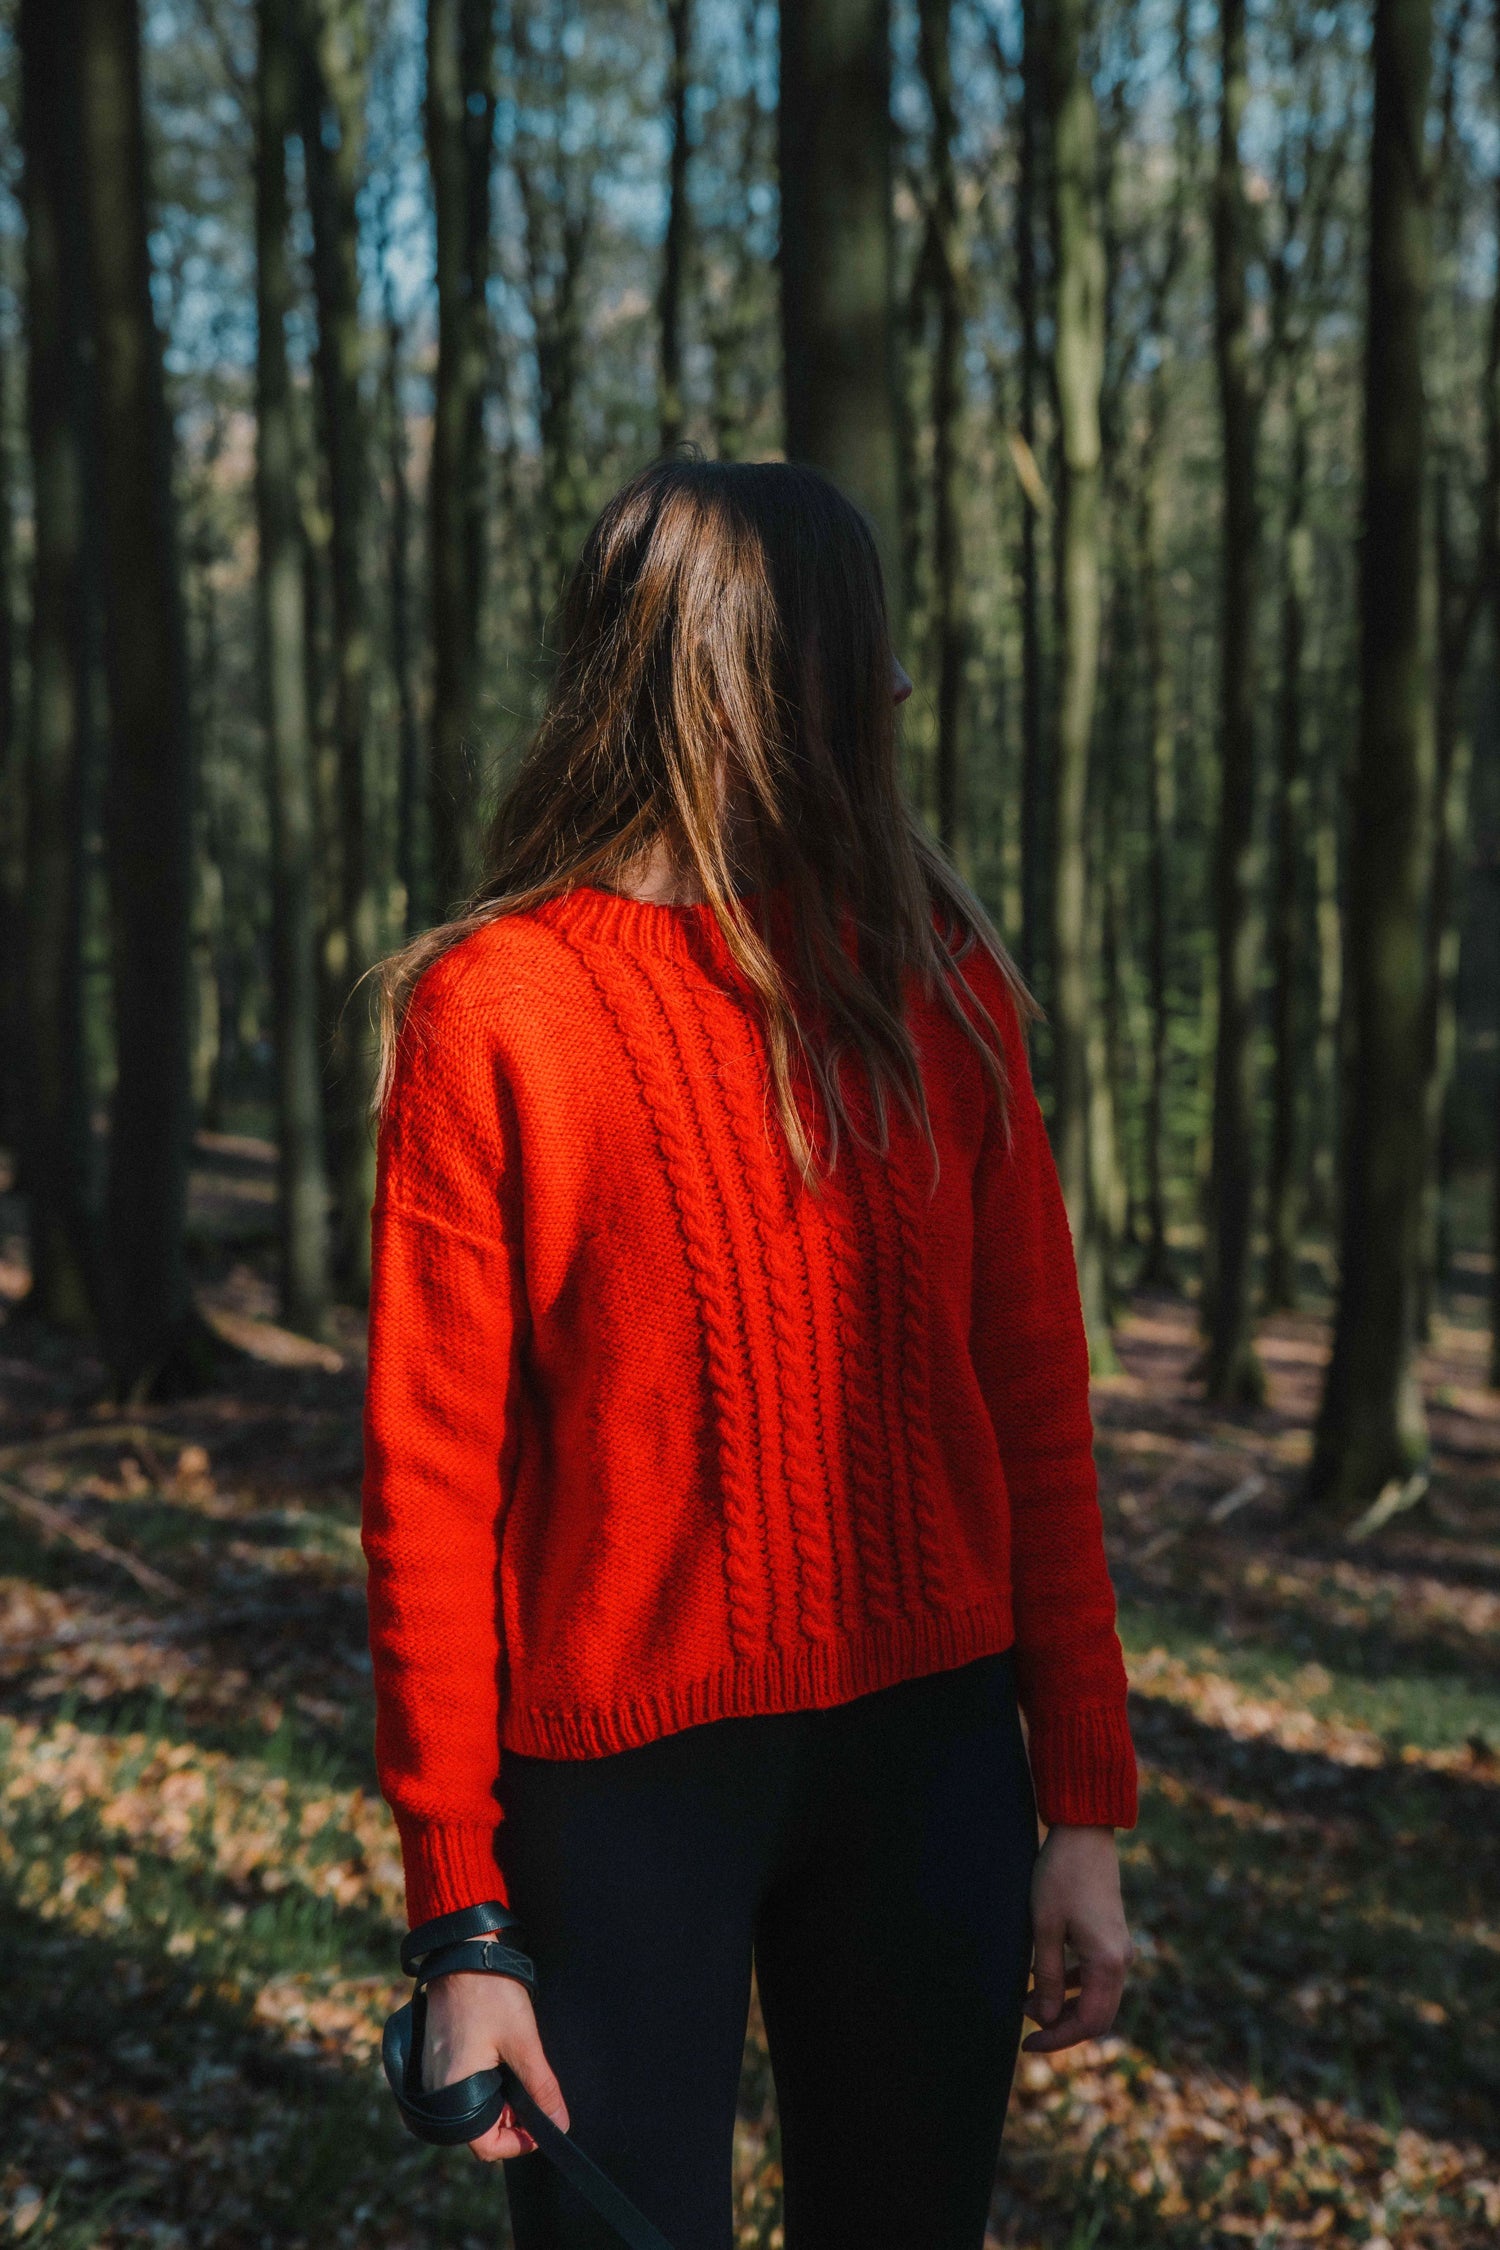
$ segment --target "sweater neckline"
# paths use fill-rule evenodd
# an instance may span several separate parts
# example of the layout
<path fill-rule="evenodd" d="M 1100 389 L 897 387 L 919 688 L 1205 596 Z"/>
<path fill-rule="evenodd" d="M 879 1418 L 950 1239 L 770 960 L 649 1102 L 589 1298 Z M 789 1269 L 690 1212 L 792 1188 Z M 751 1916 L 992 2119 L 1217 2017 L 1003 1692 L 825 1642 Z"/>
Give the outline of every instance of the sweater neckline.
<path fill-rule="evenodd" d="M 710 901 L 653 902 L 587 882 L 577 882 L 536 909 L 564 924 L 574 938 L 620 945 L 623 949 L 703 966 L 711 965 L 742 977 Z M 780 885 L 771 893 L 773 926 L 781 920 L 786 902 Z M 737 894 L 752 914 L 760 893 L 753 890 Z"/>

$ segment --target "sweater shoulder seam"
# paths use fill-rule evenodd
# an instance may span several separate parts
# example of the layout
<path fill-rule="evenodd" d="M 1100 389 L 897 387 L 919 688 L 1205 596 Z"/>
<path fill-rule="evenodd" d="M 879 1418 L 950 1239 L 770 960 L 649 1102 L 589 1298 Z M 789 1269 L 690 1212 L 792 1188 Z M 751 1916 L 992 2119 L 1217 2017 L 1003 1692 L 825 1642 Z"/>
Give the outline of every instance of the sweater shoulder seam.
<path fill-rule="evenodd" d="M 514 1247 L 518 1238 L 504 1233 L 492 1236 L 459 1227 L 436 1214 L 424 1211 L 388 1196 L 379 1199 L 372 1209 L 372 1218 L 393 1217 L 442 1232 L 455 1239 L 486 1249 Z"/>

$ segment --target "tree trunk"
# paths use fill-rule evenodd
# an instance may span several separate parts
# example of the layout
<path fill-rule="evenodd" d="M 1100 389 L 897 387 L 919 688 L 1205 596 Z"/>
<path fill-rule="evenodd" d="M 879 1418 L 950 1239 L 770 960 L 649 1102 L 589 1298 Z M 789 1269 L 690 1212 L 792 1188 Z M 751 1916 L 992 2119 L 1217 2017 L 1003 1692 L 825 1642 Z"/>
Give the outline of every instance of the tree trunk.
<path fill-rule="evenodd" d="M 328 480 L 341 889 L 338 912 L 340 1065 L 329 1121 L 337 1202 L 339 1272 L 352 1296 L 363 1297 L 369 1281 L 369 1212 L 374 1188 L 374 1146 L 368 1111 L 377 1058 L 367 973 L 378 957 L 374 760 L 370 714 L 371 637 L 366 573 L 372 450 L 364 391 L 356 196 L 359 184 L 364 70 L 360 28 L 350 0 L 304 0 L 303 140 L 313 235 L 313 271 L 318 321 L 316 364 Z"/>
<path fill-rule="evenodd" d="M 428 827 L 425 765 L 417 718 L 411 626 L 411 509 L 406 425 L 401 387 L 406 338 L 390 292 L 388 276 L 383 394 L 390 498 L 388 533 L 388 596 L 390 619 L 390 659 L 397 706 L 398 762 L 396 805 L 397 876 L 404 900 L 404 934 L 410 939 L 423 927 L 423 902 L 428 896 Z"/>
<path fill-rule="evenodd" d="M 533 595 L 537 645 L 544 639 L 547 618 L 562 595 L 574 559 L 583 505 L 577 443 L 576 414 L 583 335 L 582 272 L 593 225 L 591 199 L 582 210 L 563 214 L 556 261 L 544 288 L 538 261 L 532 266 L 532 309 L 537 342 L 538 408 L 545 534 L 538 550 L 545 576 Z M 540 241 L 540 198 L 523 180 L 523 199 L 528 205 L 528 232 L 534 242 Z"/>
<path fill-rule="evenodd" d="M 1343 960 L 1342 905 L 1340 894 L 1340 802 L 1343 782 L 1336 758 L 1320 754 L 1313 812 L 1312 848 L 1314 893 L 1316 1020 L 1311 1076 L 1315 1113 L 1323 1127 L 1314 1134 L 1308 1176 L 1306 1221 L 1331 1237 L 1337 1231 L 1337 1142 L 1342 1093 Z"/>
<path fill-rule="evenodd" d="M 892 225 L 890 166 L 890 0 L 782 0 L 778 153 L 782 203 L 780 260 L 787 456 L 822 468 L 867 514 L 876 527 L 894 615 L 900 617 L 899 555 L 900 521 L 892 293 Z"/>
<path fill-rule="evenodd" d="M 1248 91 L 1245 0 L 1221 0 L 1222 100 L 1213 214 L 1216 348 L 1223 446 L 1223 531 L 1221 641 L 1220 802 L 1215 880 L 1218 990 L 1211 1169 L 1204 1251 L 1205 1377 L 1208 1398 L 1224 1406 L 1251 1403 L 1263 1396 L 1264 1376 L 1254 1347 L 1251 1261 L 1254 1190 L 1255 1016 L 1259 944 L 1255 826 L 1256 616 L 1259 579 L 1258 406 L 1253 375 L 1246 271 L 1248 216 L 1239 138 Z"/>
<path fill-rule="evenodd" d="M 257 485 L 260 616 L 272 835 L 272 948 L 280 1200 L 278 1212 L 282 1317 L 289 1327 L 316 1336 L 326 1329 L 329 1308 L 328 1201 L 318 1040 L 318 998 L 311 728 L 308 709 L 303 553 L 296 494 L 296 441 L 285 333 L 292 292 L 287 246 L 286 142 L 294 117 L 295 65 L 286 0 L 259 0 L 256 178 L 257 286 Z"/>
<path fill-rule="evenodd" d="M 1097 778 L 1091 797 L 1100 807 L 1102 818 L 1090 821 L 1091 876 L 1088 895 L 1088 956 L 1093 968 L 1093 997 L 1087 1016 L 1089 1119 L 1089 1225 L 1101 1271 L 1101 1310 L 1106 1333 L 1115 1309 L 1114 1278 L 1119 1251 L 1127 1236 L 1130 1199 L 1117 1103 L 1125 1090 L 1123 901 L 1120 894 L 1121 863 L 1118 853 L 1110 854 L 1112 775 L 1107 772 Z M 1113 764 L 1111 743 L 1099 763 Z"/>
<path fill-rule="evenodd" d="M 16 570 L 13 503 L 13 466 L 11 445 L 12 343 L 20 344 L 15 330 L 0 336 L 0 1143 L 14 1154 L 21 1125 L 21 1058 L 25 1039 L 22 989 L 25 787 L 23 742 L 16 726 L 15 663 Z M 10 279 L 8 256 L 3 278 Z"/>
<path fill-rule="evenodd" d="M 98 1290 L 91 1188 L 91 1149 L 83 1039 L 82 946 L 86 781 L 92 758 L 89 682 L 89 550 L 86 536 L 85 255 L 77 190 L 80 159 L 76 89 L 78 18 L 75 0 L 24 0 L 18 20 L 28 303 L 28 406 L 34 522 L 23 903 L 21 1171 L 28 1198 L 33 1285 L 27 1305 L 51 1325 L 81 1333 L 94 1325 Z"/>
<path fill-rule="evenodd" d="M 1097 183 L 1097 111 L 1082 52 L 1084 0 L 1050 0 L 1047 67 L 1055 310 L 1054 370 L 1061 438 L 1058 574 L 1059 679 L 1053 814 L 1052 921 L 1053 1142 L 1074 1242 L 1092 1363 L 1097 1373 L 1112 1367 L 1101 1222 L 1090 1187 L 1090 1015 L 1095 991 L 1089 905 L 1088 786 L 1098 675 L 1101 601 L 1099 540 L 1100 410 L 1104 352 L 1105 268 Z"/>
<path fill-rule="evenodd" d="M 188 663 L 173 487 L 173 441 L 152 300 L 138 0 L 81 0 L 78 62 L 83 148 L 77 191 L 83 206 L 92 300 L 107 672 L 113 751 L 107 815 L 115 936 L 115 1002 L 118 1070 L 113 1107 L 105 1238 L 105 1339 L 116 1382 L 129 1396 L 198 1381 L 209 1370 L 208 1333 L 194 1313 L 186 1257 L 185 1224 L 190 1145 L 190 953 L 194 772 Z"/>
<path fill-rule="evenodd" d="M 1432 0 L 1376 0 L 1373 25 L 1374 95 L 1370 158 L 1370 241 L 1365 370 L 1364 521 L 1360 563 L 1361 677 L 1358 741 L 1350 794 L 1347 931 L 1352 1037 L 1344 1135 L 1340 1283 L 1334 1338 L 1305 1495 L 1328 1508 L 1362 1507 L 1425 1476 L 1428 1438 L 1412 1352 L 1424 1177 L 1428 1157 L 1425 1106 L 1425 918 L 1430 867 L 1433 750 L 1423 547 L 1425 432 L 1422 326 L 1429 281 L 1430 222 L 1424 127 L 1431 62 Z"/>
<path fill-rule="evenodd" d="M 1311 533 L 1307 524 L 1309 377 L 1300 369 L 1292 379 L 1289 477 L 1283 533 L 1275 864 L 1272 1124 L 1268 1184 L 1268 1259 L 1264 1295 L 1268 1311 L 1296 1306 L 1304 1198 L 1299 1153 L 1302 1084 L 1306 1060 L 1300 1003 L 1303 965 L 1302 840 L 1306 823 L 1303 694 L 1307 609 L 1311 590 Z"/>
<path fill-rule="evenodd" d="M 919 29 L 921 65 L 933 113 L 931 271 L 937 299 L 937 331 L 932 372 L 933 484 L 933 599 L 937 694 L 936 806 L 940 839 L 951 855 L 956 846 L 959 814 L 959 740 L 966 639 L 958 454 L 962 405 L 963 275 L 955 157 L 956 133 L 950 43 L 952 0 L 922 0 Z"/>
<path fill-rule="evenodd" d="M 929 224 L 915 260 L 908 289 L 893 311 L 893 345 L 895 357 L 895 418 L 900 540 L 898 575 L 903 594 L 904 616 L 931 624 L 933 588 L 924 575 L 925 500 L 930 496 L 919 455 L 918 429 L 920 417 L 917 392 L 922 357 L 926 349 L 932 242 Z M 902 749 L 907 760 L 912 798 L 924 815 L 935 808 L 935 776 L 925 759 L 917 761 L 914 742 L 904 741 Z"/>
<path fill-rule="evenodd" d="M 530 541 L 533 642 L 541 656 L 547 617 L 559 599 L 575 557 L 585 506 L 577 425 L 578 388 L 583 356 L 584 276 L 598 208 L 595 166 L 566 145 L 560 127 L 570 104 L 573 62 L 559 37 L 541 37 L 535 10 L 518 2 L 511 10 L 518 107 L 523 114 L 553 121 L 550 134 L 529 123 L 513 140 L 510 158 L 525 221 L 525 269 L 535 346 L 542 539 Z"/>
<path fill-rule="evenodd" d="M 1486 512 L 1482 532 L 1482 565 L 1485 575 L 1484 590 L 1488 600 L 1492 658 L 1500 662 L 1500 259 L 1498 255 L 1491 319 L 1485 407 L 1486 419 L 1488 487 L 1485 497 Z M 1491 1342 L 1490 1385 L 1500 1389 L 1500 1074 L 1497 1070 L 1491 1204 Z M 1493 11 L 1496 39 L 1500 42 L 1500 2 Z M 1500 174 L 1497 170 L 1495 186 L 1496 212 L 1500 218 Z M 1500 83 L 1500 46 L 1495 49 L 1497 79 Z"/>
<path fill-rule="evenodd" d="M 1137 551 L 1140 582 L 1148 728 L 1147 817 L 1148 828 L 1147 875 L 1148 906 L 1147 971 L 1150 1001 L 1150 1052 L 1145 1124 L 1146 1244 L 1140 1279 L 1153 1287 L 1173 1287 L 1176 1279 L 1167 1242 L 1167 1135 L 1168 1007 L 1171 910 L 1170 875 L 1175 812 L 1175 732 L 1172 679 L 1162 602 L 1159 456 L 1166 418 L 1165 370 L 1160 364 L 1154 372 L 1139 501 Z"/>
<path fill-rule="evenodd" d="M 190 937 L 190 1081 L 192 1113 L 201 1131 L 223 1130 L 218 1110 L 226 1018 L 220 989 L 226 897 L 224 841 L 208 788 L 199 791 L 193 847 L 194 897 Z M 184 540 L 184 603 L 188 628 L 192 734 L 200 771 L 207 778 L 219 763 L 223 638 L 215 566 L 222 556 L 211 504 L 223 457 L 225 415 L 216 406 L 194 477 Z"/>
<path fill-rule="evenodd" d="M 1491 1388 L 1500 1389 L 1500 1073 L 1497 1082 L 1494 1122 L 1495 1134 L 1492 1164 L 1490 1313 L 1491 1339 L 1489 1379 Z"/>
<path fill-rule="evenodd" d="M 1415 1336 L 1425 1342 L 1430 1334 L 1434 1293 L 1445 1261 L 1442 1180 L 1443 1125 L 1457 1048 L 1457 992 L 1461 946 L 1460 906 L 1464 885 L 1472 745 L 1463 699 L 1469 651 L 1478 614 L 1477 588 L 1458 582 L 1450 537 L 1446 480 L 1437 482 L 1434 519 L 1437 663 L 1434 709 L 1434 811 L 1430 897 L 1426 926 L 1426 1112 L 1429 1156 L 1424 1175 Z"/>
<path fill-rule="evenodd" d="M 1145 672 L 1147 745 L 1147 963 L 1149 1060 L 1145 1106 L 1145 1250 L 1138 1278 L 1156 1288 L 1177 1289 L 1178 1278 L 1168 1245 L 1167 1184 L 1170 1172 L 1168 1126 L 1169 1014 L 1174 834 L 1176 823 L 1176 732 L 1173 667 L 1164 614 L 1162 541 L 1163 453 L 1173 395 L 1167 327 L 1170 306 L 1186 253 L 1188 213 L 1196 185 L 1198 144 L 1190 0 L 1178 0 L 1174 20 L 1179 91 L 1174 172 L 1164 251 L 1154 281 L 1150 329 L 1158 351 L 1149 379 L 1137 521 L 1137 559 L 1141 606 L 1141 642 Z"/>
<path fill-rule="evenodd" d="M 1109 1311 L 1114 1312 L 1114 1276 L 1121 1247 L 1132 1240 L 1136 1210 L 1121 1119 L 1131 1076 L 1132 1052 L 1126 1031 L 1130 1004 L 1126 872 L 1124 857 L 1116 851 L 1103 858 L 1096 875 L 1096 948 L 1099 965 L 1100 1003 L 1093 1012 L 1091 1070 L 1091 1192 L 1100 1221 Z"/>
<path fill-rule="evenodd" d="M 1043 815 L 1045 784 L 1042 732 L 1043 698 L 1037 503 L 1024 491 L 1021 524 L 1020 619 L 1022 670 L 1021 729 L 1021 939 L 1019 964 L 1028 983 L 1043 985 L 1046 923 L 1046 853 Z M 1036 396 L 1040 360 L 1036 244 L 1043 72 L 1037 8 L 1023 8 L 1018 182 L 1015 219 L 1016 296 L 1019 331 L 1019 436 L 1034 461 L 1037 441 Z"/>
<path fill-rule="evenodd" d="M 684 418 L 682 388 L 681 306 L 689 221 L 687 190 L 688 155 L 687 101 L 693 22 L 692 0 L 666 0 L 670 51 L 668 93 L 670 144 L 667 217 L 659 300 L 660 363 L 660 451 L 668 454 L 681 440 Z"/>
<path fill-rule="evenodd" d="M 483 418 L 489 367 L 488 283 L 490 267 L 492 150 L 497 103 L 492 0 L 428 0 L 426 131 L 435 213 L 438 344 L 431 465 L 431 552 L 433 693 L 430 771 L 433 896 L 430 905 L 442 916 L 463 899 L 476 877 L 476 812 L 480 772 L 478 704 L 480 633 L 486 566 L 487 473 Z M 355 106 L 346 92 L 343 103 L 352 137 Z M 353 253 L 352 180 L 346 221 Z"/>
<path fill-rule="evenodd" d="M 1090 1185 L 1089 1205 L 1103 1269 L 1106 1313 L 1112 1319 L 1116 1310 L 1116 1279 L 1121 1249 L 1132 1240 L 1134 1209 L 1125 1119 L 1135 1106 L 1131 1084 L 1133 1055 L 1126 1028 L 1131 1002 L 1128 887 L 1128 861 L 1117 845 L 1129 824 L 1130 717 L 1136 669 L 1131 654 L 1139 642 L 1138 590 L 1118 549 L 1103 567 L 1110 586 L 1109 612 L 1102 643 L 1100 705 L 1095 724 L 1089 796 L 1090 895 L 1088 951 L 1094 974 L 1094 1000 L 1089 1012 Z M 1104 483 L 1109 513 L 1123 517 L 1126 508 L 1119 480 Z"/>

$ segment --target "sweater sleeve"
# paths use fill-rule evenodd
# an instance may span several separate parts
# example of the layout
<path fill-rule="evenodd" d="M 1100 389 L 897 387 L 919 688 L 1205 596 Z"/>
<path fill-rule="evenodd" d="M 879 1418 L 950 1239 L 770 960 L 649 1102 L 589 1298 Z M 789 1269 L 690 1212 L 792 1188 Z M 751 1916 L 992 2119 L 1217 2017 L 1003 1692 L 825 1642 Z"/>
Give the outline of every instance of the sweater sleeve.
<path fill-rule="evenodd" d="M 410 1923 L 491 1899 L 510 1903 L 497 1858 L 499 1727 L 503 1658 L 499 1627 L 499 1528 L 515 1454 L 516 1408 L 526 1321 L 514 1121 L 496 1056 L 477 1014 L 451 998 L 444 961 L 420 980 L 403 1024 L 393 1085 L 378 1137 L 364 1434 L 363 1530 L 376 1707 L 376 1769 L 400 1831 Z"/>
<path fill-rule="evenodd" d="M 1072 1238 L 1016 1010 L 997 978 L 984 996 L 1003 1038 L 1008 1076 L 1009 1142 L 991 1090 L 975 1185 L 976 1217 L 972 1355 L 998 1439 L 1009 1492 L 1018 1691 L 1026 1717 L 1039 1813 L 1048 1824 L 1134 1826 L 1137 1809 L 1136 1767 L 1126 1712 L 1127 1684 L 1102 1536 L 1089 1397 L 1089 1365 Z"/>

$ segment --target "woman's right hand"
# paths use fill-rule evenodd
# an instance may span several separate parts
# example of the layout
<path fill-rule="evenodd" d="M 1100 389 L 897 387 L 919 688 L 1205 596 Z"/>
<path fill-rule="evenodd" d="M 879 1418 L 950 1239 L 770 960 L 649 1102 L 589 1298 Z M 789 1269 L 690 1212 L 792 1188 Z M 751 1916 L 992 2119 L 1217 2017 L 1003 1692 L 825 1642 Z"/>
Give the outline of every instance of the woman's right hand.
<path fill-rule="evenodd" d="M 423 2090 L 431 2092 L 503 2062 L 512 2068 L 543 2112 L 564 2131 L 569 2130 L 569 2116 L 559 2084 L 544 2055 L 529 1993 L 517 1978 L 458 1973 L 440 1978 L 427 1989 L 427 2014 L 422 2066 Z M 535 2139 L 517 2122 L 508 2102 L 493 2128 L 467 2145 L 478 2160 L 491 2163 L 536 2149 Z"/>

